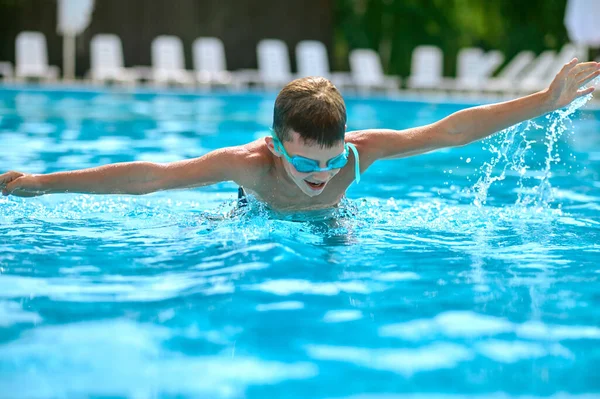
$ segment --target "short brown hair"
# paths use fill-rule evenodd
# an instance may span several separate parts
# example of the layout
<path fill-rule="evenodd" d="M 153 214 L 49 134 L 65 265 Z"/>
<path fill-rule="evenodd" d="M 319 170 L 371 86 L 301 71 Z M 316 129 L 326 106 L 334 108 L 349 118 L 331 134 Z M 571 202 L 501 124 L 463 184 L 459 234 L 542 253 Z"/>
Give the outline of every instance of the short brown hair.
<path fill-rule="evenodd" d="M 346 121 L 346 109 L 344 101 L 339 91 L 329 80 L 321 77 L 305 77 L 290 82 L 280 92 L 275 102 L 273 124 L 273 129 L 280 141 L 291 141 L 291 131 L 297 132 L 305 142 L 318 144 L 324 147 L 330 147 L 344 140 Z"/>

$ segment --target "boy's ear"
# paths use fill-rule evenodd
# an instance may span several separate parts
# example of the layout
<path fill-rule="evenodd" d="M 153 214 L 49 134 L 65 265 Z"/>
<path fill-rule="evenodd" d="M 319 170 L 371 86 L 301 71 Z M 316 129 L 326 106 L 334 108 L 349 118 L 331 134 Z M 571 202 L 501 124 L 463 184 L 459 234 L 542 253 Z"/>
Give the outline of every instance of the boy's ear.
<path fill-rule="evenodd" d="M 283 156 L 275 149 L 274 145 L 274 141 L 272 137 L 267 136 L 266 138 L 265 136 L 265 141 L 266 143 L 268 148 L 272 154 L 278 157 L 279 157 Z"/>

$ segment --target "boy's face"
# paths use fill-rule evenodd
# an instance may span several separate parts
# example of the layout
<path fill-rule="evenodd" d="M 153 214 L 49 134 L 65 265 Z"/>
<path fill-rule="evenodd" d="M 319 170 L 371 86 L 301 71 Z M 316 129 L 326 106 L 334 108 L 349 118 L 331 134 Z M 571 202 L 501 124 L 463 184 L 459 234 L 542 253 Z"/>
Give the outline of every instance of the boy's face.
<path fill-rule="evenodd" d="M 289 162 L 274 148 L 272 139 L 268 140 L 269 148 L 274 154 L 282 159 L 282 163 L 287 174 L 294 183 L 308 196 L 313 197 L 321 194 L 327 184 L 341 169 L 334 169 L 327 171 L 308 173 L 304 173 L 298 172 L 294 166 Z M 283 142 L 284 147 L 290 157 L 300 156 L 318 161 L 321 168 L 327 167 L 327 161 L 343 153 L 345 149 L 343 140 L 329 148 L 324 148 L 317 144 L 311 144 L 305 143 L 297 132 L 292 132 L 292 141 Z"/>

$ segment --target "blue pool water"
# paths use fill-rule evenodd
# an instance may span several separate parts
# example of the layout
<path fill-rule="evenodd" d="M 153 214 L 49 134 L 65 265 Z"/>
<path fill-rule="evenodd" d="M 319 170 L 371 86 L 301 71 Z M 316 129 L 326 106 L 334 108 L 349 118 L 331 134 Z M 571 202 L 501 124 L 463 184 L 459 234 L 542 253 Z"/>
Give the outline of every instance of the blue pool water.
<path fill-rule="evenodd" d="M 230 182 L 195 190 L 164 192 L 143 196 L 54 195 L 29 199 L 0 197 L 0 398 L 130 397 L 135 398 L 427 398 L 596 397 L 600 390 L 600 112 L 580 110 L 569 116 L 554 114 L 517 127 L 484 142 L 407 159 L 380 162 L 367 171 L 359 185 L 352 186 L 342 207 L 334 211 L 280 216 L 253 202 L 247 211 L 232 213 L 237 189 Z M 172 95 L 57 92 L 0 90 L 0 171 L 52 172 L 132 160 L 164 162 L 199 156 L 219 147 L 241 144 L 265 135 L 271 122 L 274 95 Z M 378 127 L 400 129 L 432 122 L 467 105 L 348 98 L 349 130 Z"/>

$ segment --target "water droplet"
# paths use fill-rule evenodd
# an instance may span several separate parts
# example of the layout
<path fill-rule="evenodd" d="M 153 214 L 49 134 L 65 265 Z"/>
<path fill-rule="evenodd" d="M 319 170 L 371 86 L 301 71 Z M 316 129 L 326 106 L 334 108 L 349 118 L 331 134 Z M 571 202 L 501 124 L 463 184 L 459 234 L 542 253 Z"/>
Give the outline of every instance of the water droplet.
<path fill-rule="evenodd" d="M 466 163 L 470 163 L 471 162 L 471 158 L 467 158 L 466 161 Z"/>

